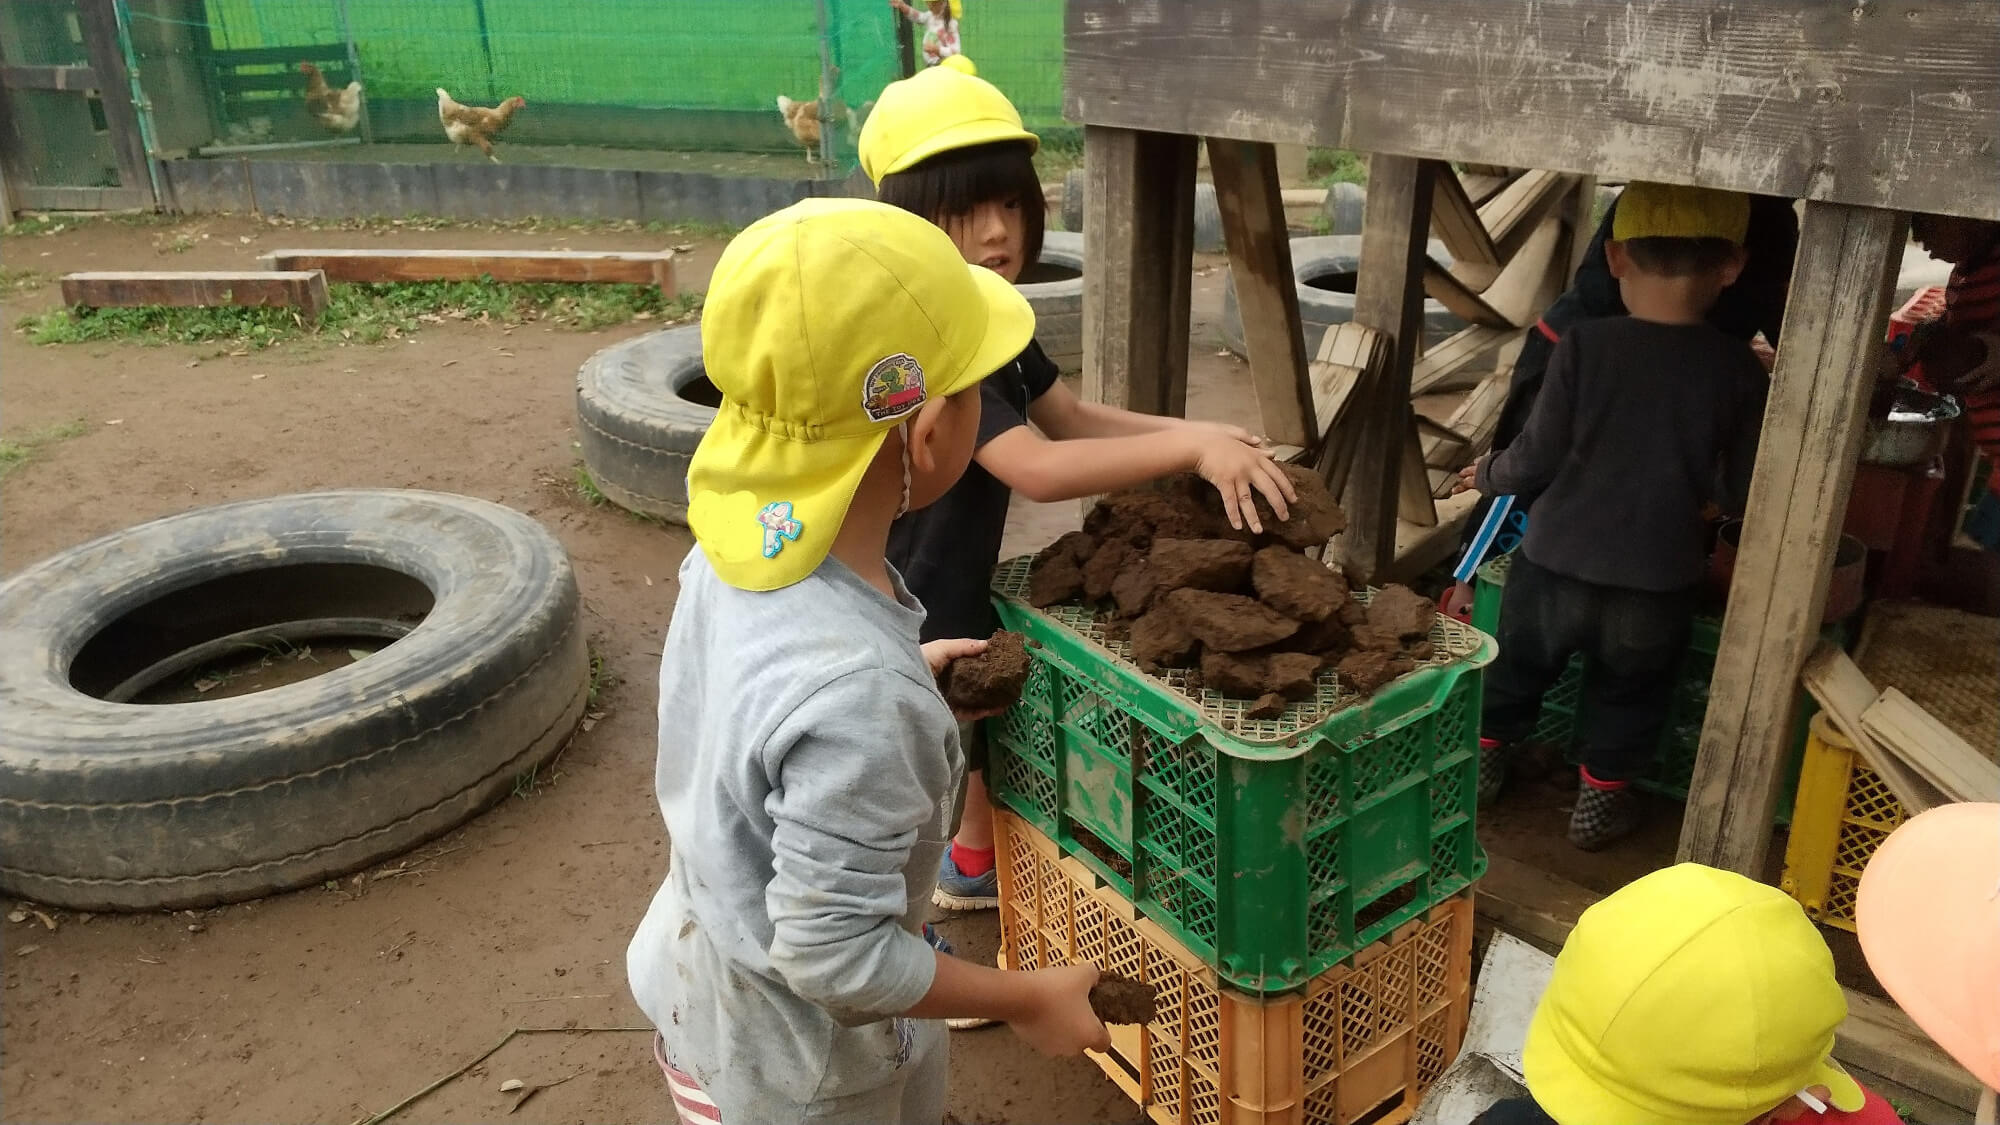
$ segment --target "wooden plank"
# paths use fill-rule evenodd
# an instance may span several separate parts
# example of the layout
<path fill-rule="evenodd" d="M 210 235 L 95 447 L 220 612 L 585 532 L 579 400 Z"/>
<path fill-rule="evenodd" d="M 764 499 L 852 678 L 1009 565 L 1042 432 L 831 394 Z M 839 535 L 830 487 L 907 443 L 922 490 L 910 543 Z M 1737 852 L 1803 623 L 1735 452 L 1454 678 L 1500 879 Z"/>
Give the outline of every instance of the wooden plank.
<path fill-rule="evenodd" d="M 1861 444 L 1874 364 L 1884 338 L 1893 284 L 1909 224 L 1901 214 L 1829 204 L 1807 205 L 1784 330 L 1764 420 L 1761 443 L 1679 847 L 1679 857 L 1756 876 L 1763 871 L 1782 764 L 1790 749 L 1799 672 L 1817 638 L 1832 562 Z"/>
<path fill-rule="evenodd" d="M 1462 165 L 1459 177 L 1469 197 L 1476 206 L 1482 206 L 1497 195 L 1517 178 L 1520 173 L 1504 170 L 1496 172 L 1475 171 L 1476 168 L 1489 167 L 1476 165 Z"/>
<path fill-rule="evenodd" d="M 76 10 L 88 58 L 99 80 L 100 101 L 109 129 L 110 143 L 118 161 L 119 187 L 145 192 L 146 206 L 158 206 L 146 145 L 133 100 L 134 93 L 123 52 L 123 41 L 115 5 L 118 0 L 76 0 Z"/>
<path fill-rule="evenodd" d="M 321 270 L 331 282 L 377 283 L 491 278 L 502 282 L 542 282 L 659 284 L 668 297 L 674 296 L 674 251 L 474 251 L 438 250 L 278 249 L 260 256 L 259 262 L 270 270 Z"/>
<path fill-rule="evenodd" d="M 1065 118 L 1096 124 L 1595 174 L 1606 178 L 1700 184 L 1792 198 L 1990 218 L 2000 214 L 2000 175 L 1994 175 L 1994 137 L 2000 137 L 2000 4 L 1913 0 L 1805 4 L 1796 0 L 1660 0 L 1608 10 L 1601 0 L 1322 0 L 1308 5 L 1291 0 L 1068 0 L 1065 27 Z"/>
<path fill-rule="evenodd" d="M 1479 213 L 1503 259 L 1512 257 L 1543 217 L 1549 213 L 1565 191 L 1577 181 L 1577 177 L 1544 170 L 1531 170 L 1480 209 Z"/>
<path fill-rule="evenodd" d="M 1800 674 L 1801 683 L 1831 717 L 1833 723 L 1854 745 L 1858 754 L 1888 785 L 1908 812 L 1913 815 L 1945 802 L 1946 798 L 1935 788 L 1875 741 L 1864 725 L 1861 718 L 1880 693 L 1852 659 L 1831 642 L 1821 641 L 1807 660 Z"/>
<path fill-rule="evenodd" d="M 1992 801 L 2000 798 L 2000 766 L 1979 753 L 1962 737 L 1913 702 L 1906 694 L 1891 686 L 1862 713 L 1861 726 L 1874 741 L 1907 764 L 1954 801 Z"/>
<path fill-rule="evenodd" d="M 86 91 L 96 89 L 99 85 L 95 69 L 86 65 L 31 65 L 9 64 L 0 66 L 0 83 L 12 89 L 31 89 L 65 91 Z"/>
<path fill-rule="evenodd" d="M 1414 581 L 1444 561 L 1454 558 L 1460 553 L 1463 529 L 1480 498 L 1477 493 L 1468 492 L 1438 500 L 1435 506 L 1438 518 L 1435 525 L 1427 527 L 1398 521 L 1394 564 L 1383 576 L 1386 580 L 1408 582 Z"/>
<path fill-rule="evenodd" d="M 1321 427 L 1320 441 L 1325 441 L 1346 416 L 1358 388 L 1388 361 L 1389 341 L 1381 334 L 1362 325 L 1347 322 L 1331 326 L 1323 337 L 1318 354 L 1309 368 L 1315 416 Z"/>
<path fill-rule="evenodd" d="M 1476 324 L 1464 329 L 1432 348 L 1414 366 L 1412 380 L 1412 396 L 1463 390 L 1478 385 L 1493 369 L 1489 366 L 1480 366 L 1492 353 L 1519 337 L 1524 330 L 1495 328 Z"/>
<path fill-rule="evenodd" d="M 154 306 L 199 307 L 230 305 L 248 307 L 295 306 L 307 320 L 316 320 L 327 304 L 326 276 L 319 270 L 291 271 L 92 271 L 65 274 L 60 281 L 63 300 L 68 305 L 90 307 L 133 307 Z"/>
<path fill-rule="evenodd" d="M 1421 527 L 1435 527 L 1439 522 L 1426 463 L 1424 443 L 1414 411 L 1408 411 L 1407 436 L 1403 446 L 1398 477 L 1398 500 L 1397 515 L 1400 522 Z"/>
<path fill-rule="evenodd" d="M 1974 1079 L 1928 1039 L 1900 1009 L 1888 1002 L 1849 989 L 1845 991 L 1849 1015 L 1836 1031 L 1835 1058 L 1968 1112 L 1975 1105 L 1980 1091 Z M 1562 947 L 1581 914 L 1602 897 L 1569 880 L 1502 855 L 1489 855 L 1489 869 L 1477 887 L 1475 911 L 1510 933 L 1553 951 Z"/>
<path fill-rule="evenodd" d="M 1085 247 L 1093 268 L 1086 276 L 1083 310 L 1084 360 L 1083 383 L 1085 398 L 1155 415 L 1185 415 L 1191 288 L 1196 137 L 1093 127 L 1086 129 Z"/>
<path fill-rule="evenodd" d="M 1546 216 L 1483 293 L 1473 291 L 1453 272 L 1426 258 L 1423 281 L 1426 295 L 1469 322 L 1498 330 L 1523 328 L 1533 323 L 1541 311 L 1538 295 L 1562 241 L 1564 225 L 1558 216 Z"/>
<path fill-rule="evenodd" d="M 1434 178 L 1431 221 L 1433 230 L 1443 242 L 1454 260 L 1454 273 L 1476 291 L 1484 290 L 1497 275 L 1504 261 L 1484 221 L 1457 174 L 1446 168 Z"/>
<path fill-rule="evenodd" d="M 1349 454 L 1353 459 L 1342 498 L 1350 523 L 1340 539 L 1343 562 L 1351 576 L 1366 583 L 1393 565 L 1401 462 L 1409 425 L 1411 377 L 1423 316 L 1423 273 L 1434 177 L 1449 170 L 1439 162 L 1380 155 L 1372 157 L 1353 320 L 1387 336 L 1391 356 L 1360 405 L 1357 430 Z"/>
<path fill-rule="evenodd" d="M 1319 436 L 1299 313 L 1297 281 L 1293 270 L 1288 225 L 1280 192 L 1276 146 L 1211 137 L 1205 141 L 1240 310 L 1247 358 L 1260 412 L 1263 434 L 1276 443 L 1304 445 Z"/>

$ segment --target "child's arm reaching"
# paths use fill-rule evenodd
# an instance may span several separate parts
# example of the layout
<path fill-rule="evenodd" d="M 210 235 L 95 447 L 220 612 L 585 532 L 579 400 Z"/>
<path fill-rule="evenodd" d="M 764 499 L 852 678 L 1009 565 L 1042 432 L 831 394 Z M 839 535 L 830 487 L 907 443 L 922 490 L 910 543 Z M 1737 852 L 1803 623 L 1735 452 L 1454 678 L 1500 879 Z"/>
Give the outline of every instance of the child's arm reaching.
<path fill-rule="evenodd" d="M 913 21 L 918 18 L 918 12 L 904 0 L 889 0 L 890 7 L 904 17 Z"/>
<path fill-rule="evenodd" d="M 1296 490 L 1268 452 L 1220 431 L 1186 427 L 1120 436 L 1051 441 L 1025 426 L 1017 426 L 981 445 L 976 455 L 979 464 L 1013 490 L 1037 502 L 1052 502 L 1109 492 L 1139 485 L 1176 472 L 1194 471 L 1216 486 L 1232 526 L 1263 532 L 1252 494 L 1261 493 L 1279 519 L 1289 519 L 1289 501 L 1296 499 Z"/>
<path fill-rule="evenodd" d="M 978 965 L 936 952 L 936 972 L 929 993 L 904 1014 L 916 1018 L 982 1017 L 1007 1022 L 1023 1040 L 1040 1052 L 1053 1056 L 1075 1055 L 1087 1050 L 1110 1050 L 1109 1034 L 1089 1004 L 1088 993 L 1100 977 L 1097 967 L 1087 964 L 1023 972 L 1007 971 Z"/>
<path fill-rule="evenodd" d="M 1243 428 L 1231 425 L 1152 415 L 1103 404 L 1084 401 L 1059 381 L 1034 400 L 1029 409 L 1029 417 L 1044 434 L 1055 440 L 1127 436 L 1174 430 L 1190 430 L 1221 433 L 1247 445 L 1260 446 L 1262 441 Z"/>

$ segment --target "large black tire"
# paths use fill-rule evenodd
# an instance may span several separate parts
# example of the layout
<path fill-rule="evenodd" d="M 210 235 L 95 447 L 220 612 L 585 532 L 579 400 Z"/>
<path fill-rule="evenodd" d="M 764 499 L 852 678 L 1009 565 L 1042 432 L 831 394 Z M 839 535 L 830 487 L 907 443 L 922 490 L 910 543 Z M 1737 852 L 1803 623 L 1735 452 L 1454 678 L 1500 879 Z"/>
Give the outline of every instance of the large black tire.
<path fill-rule="evenodd" d="M 1354 292 L 1339 292 L 1314 283 L 1338 276 L 1351 278 L 1359 269 L 1361 236 L 1304 236 L 1290 240 L 1307 357 L 1315 356 L 1328 327 L 1353 320 Z M 1239 304 L 1232 272 L 1225 277 L 1222 330 L 1224 346 L 1239 357 L 1247 354 Z M 1424 334 L 1427 347 L 1441 342 L 1465 327 L 1465 322 L 1436 301 L 1427 299 L 1424 308 Z M 1428 252 L 1432 258 L 1447 267 L 1453 262 L 1442 242 L 1432 240 Z"/>
<path fill-rule="evenodd" d="M 632 511 L 685 525 L 688 500 L 685 486 L 689 461 L 714 418 L 719 396 L 708 382 L 703 365 L 699 324 L 670 328 L 621 341 L 592 355 L 581 367 L 577 382 L 576 408 L 579 442 L 587 471 L 608 500 Z"/>
<path fill-rule="evenodd" d="M 278 497 L 197 510 L 108 535 L 45 560 L 0 585 L 0 889 L 27 899 L 85 911 L 208 906 L 305 886 L 372 864 L 446 832 L 502 798 L 567 740 L 588 701 L 589 663 L 573 571 L 559 543 L 535 520 L 483 500 L 421 491 L 351 490 Z M 236 697 L 154 705 L 108 702 L 203 641 L 284 632 L 295 642 L 314 637 L 404 634 L 381 651 L 315 677 Z"/>
<path fill-rule="evenodd" d="M 1043 270 L 1031 270 L 1017 285 L 1036 313 L 1036 337 L 1046 353 L 1063 373 L 1073 373 L 1081 370 L 1083 277 L 1083 235 L 1074 233 L 1051 231 L 1046 233 L 1039 263 Z M 1037 273 L 1054 273 L 1050 280 L 1036 280 Z"/>
<path fill-rule="evenodd" d="M 1200 253 L 1223 253 L 1227 249 L 1214 187 L 1211 182 L 1203 181 L 1196 184 L 1194 223 L 1194 250 Z M 1084 230 L 1084 202 L 1086 181 L 1083 170 L 1079 168 L 1066 173 L 1061 214 L 1064 228 L 1067 232 L 1081 234 Z"/>

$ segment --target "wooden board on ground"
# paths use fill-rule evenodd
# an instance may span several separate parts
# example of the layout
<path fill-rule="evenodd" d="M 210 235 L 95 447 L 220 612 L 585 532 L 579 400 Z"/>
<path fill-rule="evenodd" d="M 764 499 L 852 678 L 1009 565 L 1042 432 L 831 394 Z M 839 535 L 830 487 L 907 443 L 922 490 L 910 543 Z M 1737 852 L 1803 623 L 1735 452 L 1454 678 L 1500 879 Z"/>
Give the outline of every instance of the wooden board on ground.
<path fill-rule="evenodd" d="M 1886 688 L 1860 716 L 1861 727 L 1873 741 L 1901 760 L 1954 801 L 2000 801 L 2000 766 L 1987 759 L 1956 733 L 1914 703 L 1897 688 Z"/>
<path fill-rule="evenodd" d="M 323 270 L 329 281 L 359 283 L 477 280 L 488 277 L 499 282 L 614 283 L 658 285 L 665 297 L 675 296 L 674 251 L 491 251 L 425 250 L 284 249 L 262 255 L 259 260 L 274 270 Z"/>
<path fill-rule="evenodd" d="M 1833 643 L 1822 640 L 1804 665 L 1799 679 L 1869 766 L 1885 781 L 1911 816 L 1947 801 L 1940 791 L 1880 745 L 1866 729 L 1863 716 L 1878 697 L 1877 689 L 1853 661 Z"/>
<path fill-rule="evenodd" d="M 226 306 L 295 308 L 306 321 L 316 320 L 328 303 L 326 279 L 321 270 L 222 271 L 92 271 L 67 274 L 60 279 L 63 301 L 70 306 L 103 307 L 142 307 L 151 306 L 198 307 Z"/>

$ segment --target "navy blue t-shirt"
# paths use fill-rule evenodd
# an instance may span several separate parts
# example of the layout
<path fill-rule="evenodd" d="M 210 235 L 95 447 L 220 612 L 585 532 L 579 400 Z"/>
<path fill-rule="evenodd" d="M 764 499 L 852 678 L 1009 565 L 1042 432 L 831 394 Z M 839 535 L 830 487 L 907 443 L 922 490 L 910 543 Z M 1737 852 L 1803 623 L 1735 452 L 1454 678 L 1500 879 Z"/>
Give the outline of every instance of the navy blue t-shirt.
<path fill-rule="evenodd" d="M 973 461 L 955 486 L 931 506 L 905 515 L 891 527 L 887 558 L 928 613 L 920 634 L 923 641 L 950 638 L 987 638 L 999 627 L 990 596 L 991 575 L 999 559 L 1011 495 L 1009 487 Z M 1014 428 L 1028 424 L 1028 407 L 1055 385 L 1060 371 L 1035 341 L 1019 356 L 981 383 L 981 414 L 976 449 Z"/>

